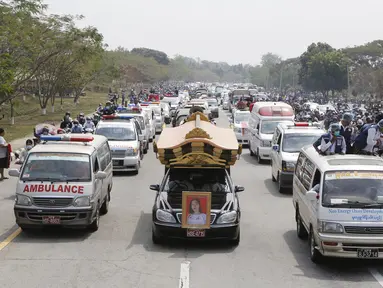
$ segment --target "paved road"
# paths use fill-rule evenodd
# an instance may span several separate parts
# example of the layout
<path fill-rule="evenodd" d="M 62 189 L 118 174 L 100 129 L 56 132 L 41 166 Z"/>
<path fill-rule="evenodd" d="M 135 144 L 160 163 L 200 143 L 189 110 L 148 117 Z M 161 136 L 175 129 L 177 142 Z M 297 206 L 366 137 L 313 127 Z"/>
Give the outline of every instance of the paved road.
<path fill-rule="evenodd" d="M 184 284 L 183 288 L 191 287 L 195 288 L 218 287 L 225 288 L 246 287 L 307 287 L 314 288 L 319 287 L 376 288 L 381 287 L 368 269 L 379 269 L 379 265 L 373 262 L 343 261 L 330 260 L 325 266 L 316 266 L 309 260 L 307 243 L 297 239 L 295 231 L 294 213 L 290 196 L 280 196 L 270 178 L 270 167 L 266 165 L 258 165 L 245 149 L 241 159 L 232 170 L 232 175 L 236 184 L 245 186 L 246 190 L 241 194 L 242 216 L 241 243 L 236 249 L 230 248 L 223 245 L 176 243 L 162 247 L 154 246 L 151 242 L 151 210 L 155 192 L 148 189 L 148 185 L 158 183 L 161 179 L 164 169 L 151 151 L 144 159 L 142 170 L 138 176 L 118 175 L 114 178 L 114 187 L 109 213 L 102 217 L 100 230 L 93 234 L 70 230 L 45 232 L 32 235 L 21 233 L 8 245 L 0 251 L 0 287 L 103 287 L 179 287 L 180 269 L 186 276 L 189 272 L 189 286 Z M 10 179 L 0 185 L 0 225 L 1 241 L 16 229 L 12 210 L 15 181 Z M 223 111 L 217 125 L 228 126 L 227 118 Z"/>

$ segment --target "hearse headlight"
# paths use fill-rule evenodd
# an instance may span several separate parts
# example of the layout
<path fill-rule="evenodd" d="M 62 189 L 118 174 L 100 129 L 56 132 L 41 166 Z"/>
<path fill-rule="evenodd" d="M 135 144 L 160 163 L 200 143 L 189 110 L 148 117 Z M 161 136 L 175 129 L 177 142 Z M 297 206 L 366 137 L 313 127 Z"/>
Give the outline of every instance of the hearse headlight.
<path fill-rule="evenodd" d="M 162 221 L 160 222 L 172 223 L 176 223 L 176 220 L 172 214 L 163 210 L 159 209 L 156 212 L 156 216 L 157 220 Z"/>
<path fill-rule="evenodd" d="M 16 205 L 27 206 L 31 206 L 32 204 L 31 198 L 27 196 L 23 195 L 16 195 L 15 201 L 16 203 Z"/>
<path fill-rule="evenodd" d="M 234 223 L 237 219 L 237 213 L 236 211 L 232 211 L 223 214 L 219 217 L 216 223 L 219 224 L 225 224 Z"/>
<path fill-rule="evenodd" d="M 77 197 L 74 202 L 73 205 L 73 206 L 78 207 L 86 207 L 90 206 L 90 200 L 89 196 L 84 196 L 80 197 Z"/>
<path fill-rule="evenodd" d="M 338 223 L 334 222 L 321 221 L 317 221 L 319 222 L 318 229 L 319 232 L 328 233 L 344 233 L 344 230 L 342 225 Z"/>

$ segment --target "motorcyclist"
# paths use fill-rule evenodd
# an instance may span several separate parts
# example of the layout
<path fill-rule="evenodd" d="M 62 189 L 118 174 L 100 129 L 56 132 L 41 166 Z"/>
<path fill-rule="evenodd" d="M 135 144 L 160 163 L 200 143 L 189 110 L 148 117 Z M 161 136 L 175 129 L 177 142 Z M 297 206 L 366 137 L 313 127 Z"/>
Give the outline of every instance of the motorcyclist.
<path fill-rule="evenodd" d="M 102 113 L 104 115 L 110 115 L 114 114 L 115 111 L 114 110 L 112 103 L 109 101 L 107 101 Z"/>
<path fill-rule="evenodd" d="M 83 126 L 86 131 L 86 129 L 90 129 L 94 130 L 95 129 L 95 125 L 93 121 L 92 122 L 92 118 L 88 116 L 87 118 L 86 116 L 86 121 Z"/>
<path fill-rule="evenodd" d="M 98 112 L 96 113 L 102 114 L 103 110 L 103 106 L 102 103 L 100 103 L 96 111 Z"/>
<path fill-rule="evenodd" d="M 79 123 L 83 126 L 85 123 L 86 122 L 85 115 L 84 113 L 80 113 L 78 117 L 78 119 Z"/>
<path fill-rule="evenodd" d="M 68 110 L 68 112 L 66 112 L 63 118 L 63 120 L 60 124 L 60 128 L 63 129 L 68 128 L 72 128 L 72 121 L 71 114 Z"/>
<path fill-rule="evenodd" d="M 71 133 L 83 133 L 83 128 L 82 126 L 76 118 L 74 121 L 73 119 L 73 126 L 71 130 Z"/>

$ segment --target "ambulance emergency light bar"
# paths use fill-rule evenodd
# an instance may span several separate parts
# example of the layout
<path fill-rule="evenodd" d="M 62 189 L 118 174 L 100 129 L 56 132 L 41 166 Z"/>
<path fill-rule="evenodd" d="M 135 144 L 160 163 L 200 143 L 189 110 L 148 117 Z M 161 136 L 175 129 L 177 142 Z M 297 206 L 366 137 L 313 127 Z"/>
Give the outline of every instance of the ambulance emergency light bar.
<path fill-rule="evenodd" d="M 126 107 L 121 107 L 118 109 L 117 110 L 118 113 L 134 113 L 138 114 L 142 112 L 142 109 L 134 104 L 128 104 L 128 106 Z"/>
<path fill-rule="evenodd" d="M 270 107 L 261 107 L 258 112 L 261 116 L 284 116 L 288 117 L 289 116 L 294 116 L 294 113 L 292 108 L 288 107 L 272 106 L 268 106 Z"/>
<path fill-rule="evenodd" d="M 125 120 L 129 120 L 135 117 L 128 115 L 118 115 L 114 114 L 112 115 L 105 115 L 101 118 L 104 120 L 111 120 L 118 119 Z"/>
<path fill-rule="evenodd" d="M 301 127 L 318 127 L 318 128 L 320 127 L 319 123 L 315 123 L 301 122 L 297 122 L 293 124 L 286 124 L 287 129 L 288 128 Z"/>
<path fill-rule="evenodd" d="M 140 105 L 143 106 L 147 106 L 155 104 L 160 104 L 160 102 L 141 102 Z"/>
<path fill-rule="evenodd" d="M 61 135 L 41 135 L 40 138 L 41 141 L 47 141 L 47 142 L 51 141 L 70 142 L 90 142 L 94 140 L 94 137 L 89 135 L 77 135 L 63 134 Z"/>

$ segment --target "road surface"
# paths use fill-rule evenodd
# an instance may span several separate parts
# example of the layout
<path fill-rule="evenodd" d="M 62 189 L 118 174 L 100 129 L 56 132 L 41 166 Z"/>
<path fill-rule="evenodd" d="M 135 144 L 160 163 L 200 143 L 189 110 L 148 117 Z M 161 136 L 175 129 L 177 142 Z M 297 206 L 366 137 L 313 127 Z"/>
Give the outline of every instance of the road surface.
<path fill-rule="evenodd" d="M 150 184 L 158 184 L 163 175 L 164 168 L 155 157 L 152 148 L 145 157 L 139 175 L 119 174 L 115 176 L 109 213 L 101 218 L 99 231 L 91 234 L 80 231 L 65 230 L 36 233 L 32 235 L 21 233 L 15 225 L 12 208 L 15 190 L 15 179 L 9 179 L 0 185 L 0 234 L 0 287 L 79 287 L 109 287 L 176 287 L 191 288 L 219 287 L 223 288 L 248 287 L 272 288 L 279 287 L 304 287 L 317 288 L 321 287 L 374 288 L 383 287 L 383 270 L 378 262 L 370 262 L 329 260 L 326 265 L 318 266 L 309 260 L 308 244 L 298 239 L 295 230 L 294 212 L 290 195 L 280 195 L 270 177 L 270 165 L 258 165 L 245 148 L 242 157 L 232 169 L 232 176 L 235 183 L 244 186 L 246 190 L 239 195 L 242 207 L 241 244 L 236 248 L 229 248 L 225 245 L 184 243 L 180 242 L 164 246 L 154 246 L 151 241 L 151 211 L 155 193 L 148 188 Z M 216 125 L 228 127 L 228 119 L 222 110 Z"/>

